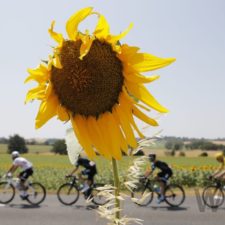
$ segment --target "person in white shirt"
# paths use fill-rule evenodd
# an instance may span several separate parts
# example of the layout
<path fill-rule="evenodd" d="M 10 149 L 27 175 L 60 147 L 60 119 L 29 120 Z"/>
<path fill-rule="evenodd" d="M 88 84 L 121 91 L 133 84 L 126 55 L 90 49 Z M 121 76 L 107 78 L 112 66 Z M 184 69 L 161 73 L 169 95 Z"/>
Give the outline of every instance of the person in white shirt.
<path fill-rule="evenodd" d="M 18 176 L 20 180 L 19 185 L 18 183 L 19 189 L 23 190 L 22 191 L 21 194 L 21 198 L 24 199 L 27 197 L 26 187 L 25 182 L 33 173 L 33 166 L 31 162 L 26 159 L 22 157 L 20 157 L 20 155 L 18 151 L 13 151 L 11 154 L 12 159 L 13 161 L 12 165 L 8 171 L 7 174 L 7 176 L 12 176 L 12 174 L 16 171 L 18 167 L 22 168 L 22 170 L 19 174 Z"/>

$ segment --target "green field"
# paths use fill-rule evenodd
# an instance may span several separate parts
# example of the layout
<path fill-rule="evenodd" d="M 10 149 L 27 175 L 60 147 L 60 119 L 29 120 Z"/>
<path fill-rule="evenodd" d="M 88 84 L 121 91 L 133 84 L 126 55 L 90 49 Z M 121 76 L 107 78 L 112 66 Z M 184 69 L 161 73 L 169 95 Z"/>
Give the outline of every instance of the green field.
<path fill-rule="evenodd" d="M 172 166 L 174 173 L 173 180 L 176 182 L 189 187 L 194 186 L 204 186 L 206 178 L 218 165 L 215 159 L 211 157 L 160 157 L 161 160 L 168 162 L 168 164 Z M 34 179 L 39 181 L 43 183 L 49 191 L 55 191 L 65 180 L 64 176 L 74 168 L 70 163 L 67 156 L 63 156 L 52 154 L 34 154 L 30 153 L 28 154 L 24 154 L 23 156 L 30 160 L 33 164 L 35 169 Z M 108 183 L 113 184 L 113 177 L 111 169 L 111 161 L 107 160 L 102 157 L 98 156 L 95 160 L 97 165 L 98 170 L 98 174 L 96 178 L 97 181 L 103 183 Z M 119 171 L 122 183 L 126 178 L 128 169 L 133 163 L 133 159 L 137 157 L 124 157 L 119 163 Z M 0 175 L 5 173 L 11 164 L 11 159 L 9 154 L 0 154 Z"/>

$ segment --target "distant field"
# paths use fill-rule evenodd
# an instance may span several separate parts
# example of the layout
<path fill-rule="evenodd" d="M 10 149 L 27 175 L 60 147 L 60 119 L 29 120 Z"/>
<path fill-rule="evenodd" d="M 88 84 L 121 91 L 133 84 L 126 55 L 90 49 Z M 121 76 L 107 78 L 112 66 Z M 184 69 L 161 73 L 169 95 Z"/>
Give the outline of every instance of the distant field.
<path fill-rule="evenodd" d="M 50 151 L 52 147 L 51 145 L 27 145 L 28 149 L 29 149 L 29 153 L 46 153 L 50 152 Z M 0 144 L 0 153 L 6 153 L 7 151 L 7 144 Z"/>
<path fill-rule="evenodd" d="M 215 170 L 218 165 L 214 156 L 216 151 L 207 151 L 209 157 L 198 157 L 203 152 L 200 150 L 185 150 L 185 157 L 179 157 L 179 150 L 174 157 L 165 155 L 166 149 L 164 148 L 162 143 L 157 143 L 147 148 L 143 149 L 146 155 L 150 153 L 155 153 L 159 159 L 165 161 L 173 168 L 174 174 L 172 181 L 183 185 L 189 187 L 197 186 L 202 187 L 207 184 L 207 177 Z M 74 167 L 70 163 L 67 155 L 57 155 L 50 152 L 52 146 L 46 145 L 27 145 L 30 153 L 22 155 L 33 163 L 35 169 L 34 180 L 37 180 L 44 184 L 49 192 L 55 192 L 60 185 L 65 181 L 65 175 L 69 173 Z M 102 183 L 113 184 L 113 177 L 111 165 L 111 161 L 107 160 L 99 156 L 95 160 L 97 165 L 98 173 L 96 180 Z M 6 154 L 7 150 L 7 144 L 0 144 L 0 176 L 6 172 L 12 163 L 10 155 Z M 122 188 L 126 188 L 123 184 L 124 180 L 127 179 L 128 168 L 133 164 L 133 160 L 137 157 L 129 157 L 125 157 L 118 163 L 119 167 L 119 172 L 122 183 Z M 146 162 L 143 166 L 143 174 L 146 166 L 150 163 Z"/>
<path fill-rule="evenodd" d="M 175 182 L 189 187 L 194 186 L 201 186 L 205 185 L 205 180 L 211 172 L 215 170 L 218 165 L 214 157 L 170 157 L 160 156 L 159 159 L 165 161 L 173 168 L 174 172 L 173 178 Z M 69 173 L 74 167 L 74 166 L 70 164 L 68 157 L 66 155 L 62 156 L 53 154 L 34 154 L 30 153 L 28 154 L 24 154 L 23 156 L 30 160 L 33 164 L 35 169 L 34 179 L 39 181 L 45 185 L 48 190 L 55 192 L 59 185 L 65 182 L 65 175 Z M 108 183 L 113 184 L 113 177 L 111 165 L 111 161 L 107 160 L 102 157 L 98 156 L 95 160 L 97 165 L 98 173 L 96 180 L 102 183 Z M 121 180 L 125 180 L 127 177 L 128 168 L 133 164 L 133 160 L 137 157 L 124 157 L 119 163 L 119 173 L 121 177 Z M 0 154 L 0 175 L 4 174 L 7 171 L 11 164 L 11 158 L 9 154 Z M 145 169 L 148 163 L 143 167 L 143 172 Z"/>
<path fill-rule="evenodd" d="M 184 153 L 185 151 L 185 156 L 188 157 L 197 157 L 203 152 L 207 152 L 208 156 L 213 157 L 215 156 L 216 152 L 217 151 L 205 151 L 197 149 L 195 150 L 182 150 Z M 154 153 L 161 157 L 165 157 L 166 156 L 165 152 L 167 151 L 169 151 L 164 148 L 156 148 L 150 147 L 152 148 L 144 148 L 143 151 L 148 155 L 150 153 Z M 179 153 L 180 151 L 177 151 L 175 156 L 179 156 Z"/>

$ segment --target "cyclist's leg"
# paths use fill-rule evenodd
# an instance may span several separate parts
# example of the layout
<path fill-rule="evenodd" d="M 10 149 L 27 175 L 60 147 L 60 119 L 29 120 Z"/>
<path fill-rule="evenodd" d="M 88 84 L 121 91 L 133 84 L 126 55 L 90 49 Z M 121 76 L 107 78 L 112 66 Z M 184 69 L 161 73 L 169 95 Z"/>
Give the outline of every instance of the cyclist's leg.
<path fill-rule="evenodd" d="M 83 185 L 83 190 L 82 188 L 81 192 L 84 193 L 89 189 L 90 189 L 90 185 L 89 184 L 90 182 L 88 177 L 89 177 L 90 170 L 88 169 L 83 170 L 81 173 L 83 176 L 82 175 Z M 85 175 L 85 179 L 84 177 Z"/>
<path fill-rule="evenodd" d="M 89 171 L 91 172 L 86 175 L 88 175 L 87 182 L 88 188 L 85 192 L 85 196 L 88 197 L 91 195 L 92 190 L 92 186 L 94 183 L 94 176 L 97 174 L 95 172 Z"/>
<path fill-rule="evenodd" d="M 225 170 L 222 171 L 218 174 L 215 176 L 215 178 L 221 180 L 221 181 L 225 181 Z"/>
<path fill-rule="evenodd" d="M 165 190 L 168 180 L 172 175 L 172 171 L 168 170 L 169 171 L 163 171 L 159 173 L 158 172 L 158 176 L 160 187 L 160 193 L 161 195 L 158 202 L 160 203 L 160 202 L 164 201 L 165 197 Z"/>
<path fill-rule="evenodd" d="M 218 179 L 222 180 L 220 181 L 225 181 L 225 170 L 224 170 L 218 175 Z"/>
<path fill-rule="evenodd" d="M 29 169 L 28 169 L 24 171 L 23 171 L 19 174 L 20 184 L 21 189 L 21 193 L 20 193 L 22 197 L 27 196 L 27 191 L 26 193 L 27 188 L 26 184 L 25 184 L 27 180 L 33 173 L 33 169 L 31 168 Z"/>
<path fill-rule="evenodd" d="M 166 175 L 164 171 L 162 171 L 158 173 L 156 179 L 159 183 L 160 187 L 160 192 L 161 196 L 164 196 L 165 190 L 165 181 L 163 179 L 165 175 Z"/>

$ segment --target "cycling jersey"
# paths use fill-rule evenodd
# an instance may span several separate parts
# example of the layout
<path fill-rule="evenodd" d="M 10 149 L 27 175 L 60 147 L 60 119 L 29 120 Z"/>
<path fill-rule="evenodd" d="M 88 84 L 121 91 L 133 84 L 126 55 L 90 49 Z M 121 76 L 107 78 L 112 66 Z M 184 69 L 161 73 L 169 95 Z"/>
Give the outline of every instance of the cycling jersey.
<path fill-rule="evenodd" d="M 13 164 L 15 166 L 21 167 L 23 171 L 21 172 L 20 172 L 19 176 L 20 180 L 24 181 L 28 179 L 33 173 L 32 163 L 30 162 L 26 159 L 22 157 L 16 157 L 18 158 L 14 159 Z"/>
<path fill-rule="evenodd" d="M 164 162 L 157 160 L 156 162 L 152 162 L 151 166 L 152 170 L 156 170 L 154 169 L 157 168 L 161 170 L 162 171 L 164 171 L 171 170 L 169 166 Z"/>
<path fill-rule="evenodd" d="M 165 182 L 171 177 L 173 173 L 170 167 L 165 162 L 159 161 L 157 160 L 156 162 L 152 162 L 152 170 L 156 170 L 154 169 L 157 168 L 161 170 L 157 175 L 159 177 L 160 177 L 163 182 Z"/>
<path fill-rule="evenodd" d="M 26 159 L 22 157 L 17 157 L 15 160 L 14 158 L 13 165 L 21 167 L 24 171 L 28 169 L 32 168 L 32 163 L 30 162 Z"/>
<path fill-rule="evenodd" d="M 77 167 L 81 166 L 85 168 L 86 169 L 82 171 L 83 176 L 84 175 L 87 175 L 89 180 L 93 180 L 93 178 L 97 172 L 96 166 L 95 162 L 89 160 L 84 158 L 79 158 L 75 164 L 76 168 Z"/>

